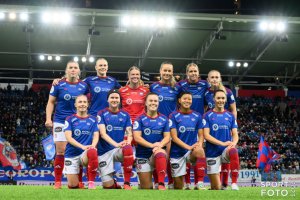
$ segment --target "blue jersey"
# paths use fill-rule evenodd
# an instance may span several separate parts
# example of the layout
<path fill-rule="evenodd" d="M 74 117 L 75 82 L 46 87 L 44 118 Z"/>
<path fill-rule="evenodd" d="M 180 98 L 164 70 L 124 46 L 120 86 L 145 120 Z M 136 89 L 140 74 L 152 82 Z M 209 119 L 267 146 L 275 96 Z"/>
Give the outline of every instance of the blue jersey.
<path fill-rule="evenodd" d="M 98 120 L 98 124 L 102 124 L 105 125 L 107 135 L 111 137 L 114 141 L 118 143 L 124 140 L 124 138 L 125 132 L 127 127 L 131 127 L 131 122 L 130 117 L 128 113 L 122 110 L 116 113 L 111 112 L 108 108 L 107 108 L 98 112 L 97 116 Z M 100 139 L 97 147 L 98 151 L 98 155 L 102 155 L 111 150 L 115 148 L 115 147 L 110 144 L 103 139 L 101 137 Z"/>
<path fill-rule="evenodd" d="M 196 83 L 188 83 L 190 82 L 186 79 L 179 82 L 176 85 L 177 88 L 179 93 L 183 91 L 191 92 L 192 94 L 192 104 L 191 109 L 203 115 L 204 111 L 204 94 L 207 90 L 209 87 L 208 81 L 200 80 Z"/>
<path fill-rule="evenodd" d="M 137 118 L 133 125 L 133 130 L 136 131 L 141 131 L 142 133 L 142 138 L 143 138 L 150 143 L 160 142 L 162 141 L 164 137 L 164 133 L 169 133 L 170 131 L 169 125 L 169 121 L 167 117 L 159 114 L 157 117 L 153 118 L 150 117 L 145 114 L 143 114 Z M 136 148 L 136 157 L 141 158 L 149 158 L 152 154 L 152 148 L 145 147 L 138 144 Z"/>
<path fill-rule="evenodd" d="M 88 87 L 86 83 L 80 81 L 75 83 L 73 83 L 69 82 L 64 79 L 58 83 L 58 85 L 52 87 L 50 91 L 50 95 L 56 97 L 57 102 L 55 110 L 54 118 L 54 122 L 62 123 L 62 125 L 65 121 L 66 117 L 67 117 L 75 113 L 76 113 L 75 102 L 76 97 L 83 94 L 87 94 L 88 92 Z"/>
<path fill-rule="evenodd" d="M 107 107 L 108 107 L 107 98 L 108 92 L 112 89 L 118 89 L 121 87 L 119 83 L 113 78 L 109 76 L 105 77 L 91 76 L 83 80 L 89 87 L 91 96 L 91 104 L 89 110 L 89 114 L 96 116 L 98 112 L 99 111 Z"/>
<path fill-rule="evenodd" d="M 205 128 L 209 128 L 210 130 L 210 135 L 218 140 L 225 142 L 228 141 L 232 141 L 232 137 L 231 133 L 232 129 L 236 128 L 238 127 L 237 123 L 233 114 L 226 110 L 223 112 L 214 112 L 213 110 L 209 110 L 203 117 L 203 121 L 202 121 L 204 129 Z M 206 157 L 210 157 L 211 158 L 220 156 L 226 147 L 213 144 L 207 141 L 206 142 Z"/>
<path fill-rule="evenodd" d="M 164 114 L 162 115 L 168 116 L 174 111 L 176 110 L 176 106 L 178 91 L 176 87 L 171 87 L 173 86 L 163 84 L 159 82 L 154 82 L 150 87 L 150 91 L 158 95 L 159 99 L 159 103 L 158 112 Z"/>
<path fill-rule="evenodd" d="M 213 109 L 215 105 L 214 98 L 213 100 L 214 92 L 215 91 L 208 89 L 205 93 L 205 105 L 207 105 L 209 109 Z M 235 103 L 235 98 L 231 90 L 227 88 L 225 88 L 226 90 L 227 95 L 226 95 L 227 97 L 227 101 L 225 105 L 225 109 L 229 109 L 231 104 Z"/>
<path fill-rule="evenodd" d="M 170 129 L 174 128 L 175 130 L 176 128 L 178 138 L 182 141 L 188 145 L 192 146 L 194 144 L 198 141 L 198 132 L 202 127 L 202 119 L 200 114 L 194 111 L 192 111 L 188 113 L 182 113 L 178 111 L 174 111 L 176 112 L 171 113 L 169 117 L 170 119 Z M 170 157 L 173 158 L 179 158 L 185 155 L 188 151 L 188 150 L 182 148 L 172 141 L 170 153 Z"/>
<path fill-rule="evenodd" d="M 94 133 L 98 131 L 97 122 L 96 117 L 92 116 L 89 116 L 84 118 L 80 117 L 75 114 L 70 116 L 66 118 L 65 124 L 64 131 L 72 131 L 72 138 L 74 139 L 81 144 L 86 146 L 87 145 L 91 145 L 93 140 L 94 134 Z M 68 143 L 66 147 L 65 153 L 65 157 L 68 158 L 74 157 L 80 155 L 83 151 L 82 149 L 74 146 L 69 143 Z"/>

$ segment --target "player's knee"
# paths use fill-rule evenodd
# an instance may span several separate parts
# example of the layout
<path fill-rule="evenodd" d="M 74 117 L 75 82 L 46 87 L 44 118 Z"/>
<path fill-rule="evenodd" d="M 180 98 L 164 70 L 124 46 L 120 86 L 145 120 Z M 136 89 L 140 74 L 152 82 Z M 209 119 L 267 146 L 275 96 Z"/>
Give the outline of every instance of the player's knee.
<path fill-rule="evenodd" d="M 236 148 L 233 148 L 229 149 L 229 157 L 238 157 L 238 150 Z"/>
<path fill-rule="evenodd" d="M 122 152 L 124 156 L 132 156 L 133 154 L 133 149 L 131 145 L 127 145 L 122 148 Z"/>
<path fill-rule="evenodd" d="M 87 150 L 87 155 L 88 159 L 97 159 L 97 150 L 95 148 L 91 148 Z"/>
<path fill-rule="evenodd" d="M 156 158 L 166 158 L 166 154 L 164 150 L 160 150 L 153 156 Z"/>

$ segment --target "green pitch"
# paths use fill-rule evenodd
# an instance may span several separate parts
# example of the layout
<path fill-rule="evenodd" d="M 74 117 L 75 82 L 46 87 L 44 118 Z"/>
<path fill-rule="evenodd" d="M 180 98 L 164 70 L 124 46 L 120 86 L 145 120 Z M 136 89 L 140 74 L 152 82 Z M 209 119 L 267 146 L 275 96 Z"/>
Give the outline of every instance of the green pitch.
<path fill-rule="evenodd" d="M 97 190 L 70 190 L 64 187 L 62 190 L 55 190 L 48 186 L 0 186 L 0 200 L 18 200 L 16 199 L 24 200 L 56 200 L 60 199 L 67 200 L 79 200 L 77 199 L 91 200 L 148 200 L 152 199 L 157 200 L 161 199 L 164 200 L 207 200 L 211 199 L 220 200 L 224 199 L 229 200 L 244 200 L 251 199 L 249 200 L 270 199 L 300 199 L 300 188 L 282 188 L 240 187 L 240 191 L 233 191 L 229 190 L 223 191 L 213 191 L 207 190 L 203 191 L 187 190 L 176 191 L 172 190 L 161 191 L 155 190 L 142 190 L 134 189 L 130 191 L 120 190 L 104 190 L 97 186 Z M 273 196 L 268 196 L 267 192 L 263 197 L 261 194 L 264 188 L 269 194 L 273 194 Z M 279 190 L 278 193 L 274 190 Z M 286 190 L 289 193 L 286 195 Z M 273 192 L 268 190 L 273 190 Z"/>

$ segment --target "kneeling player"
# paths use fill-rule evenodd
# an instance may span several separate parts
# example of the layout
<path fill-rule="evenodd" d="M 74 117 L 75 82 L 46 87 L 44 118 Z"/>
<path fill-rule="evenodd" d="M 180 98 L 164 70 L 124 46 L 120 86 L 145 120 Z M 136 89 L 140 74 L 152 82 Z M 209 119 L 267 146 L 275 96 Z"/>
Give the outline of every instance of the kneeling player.
<path fill-rule="evenodd" d="M 192 95 L 189 91 L 180 93 L 178 98 L 179 110 L 174 112 L 170 114 L 170 125 L 172 141 L 170 153 L 170 158 L 172 173 L 174 180 L 174 189 L 183 189 L 184 183 L 184 177 L 186 173 L 186 164 L 191 163 L 194 167 L 194 172 L 197 185 L 195 185 L 195 189 L 205 189 L 203 182 L 206 167 L 204 150 L 202 146 L 204 138 L 203 137 L 202 123 L 202 119 L 200 114 L 190 109 L 192 102 Z"/>
<path fill-rule="evenodd" d="M 132 130 L 130 117 L 128 113 L 124 111 L 119 109 L 121 99 L 118 90 L 114 89 L 108 93 L 108 101 L 109 107 L 98 112 L 97 119 L 98 117 L 98 126 L 100 131 L 101 137 L 97 146 L 98 150 L 99 167 L 101 175 L 101 179 L 103 184 L 103 189 L 119 189 L 121 188 L 116 182 L 113 178 L 114 168 L 114 162 L 123 162 L 124 178 L 124 189 L 131 190 L 130 181 L 132 170 L 132 166 L 134 161 L 133 154 L 133 150 L 131 145 L 132 137 Z M 127 139 L 123 141 L 125 131 L 127 134 Z"/>
<path fill-rule="evenodd" d="M 152 176 L 152 172 L 155 167 L 158 178 L 158 190 L 165 190 L 164 179 L 165 179 L 167 163 L 166 153 L 163 148 L 169 142 L 170 138 L 169 121 L 167 117 L 162 115 L 157 112 L 159 101 L 158 95 L 153 93 L 149 93 L 146 97 L 146 113 L 139 116 L 134 123 L 133 127 L 134 129 L 134 138 L 137 143 L 136 152 L 136 165 L 138 176 L 139 176 L 140 186 L 141 189 L 153 189 Z"/>
<path fill-rule="evenodd" d="M 233 114 L 223 108 L 226 102 L 226 93 L 222 90 L 216 90 L 214 94 L 215 107 L 211 110 L 206 113 L 203 118 L 204 134 L 206 141 L 206 148 L 207 164 L 208 168 L 207 173 L 209 176 L 211 184 L 211 189 L 216 190 L 221 189 L 220 177 L 221 165 L 223 163 L 230 163 L 231 174 L 232 184 L 232 190 L 239 190 L 237 183 L 238 174 L 239 166 L 239 158 L 237 149 L 235 147 L 238 141 L 237 123 Z"/>
<path fill-rule="evenodd" d="M 77 113 L 66 118 L 64 131 L 68 142 L 65 153 L 65 161 L 64 172 L 67 176 L 68 186 L 71 190 L 79 187 L 79 181 L 78 176 L 81 165 L 88 166 L 88 189 L 96 189 L 94 182 L 98 166 L 97 149 L 94 147 L 97 145 L 99 138 L 99 134 L 97 125 L 97 121 L 96 117 L 87 114 L 88 104 L 88 98 L 84 95 L 79 95 L 75 101 L 75 105 Z"/>

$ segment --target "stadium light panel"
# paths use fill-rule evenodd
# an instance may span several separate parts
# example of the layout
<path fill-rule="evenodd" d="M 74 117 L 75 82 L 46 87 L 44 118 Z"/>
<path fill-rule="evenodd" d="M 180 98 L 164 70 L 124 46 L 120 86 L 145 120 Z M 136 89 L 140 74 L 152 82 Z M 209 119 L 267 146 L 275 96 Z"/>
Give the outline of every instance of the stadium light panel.
<path fill-rule="evenodd" d="M 28 21 L 29 17 L 28 13 L 22 12 L 24 13 L 20 13 L 19 17 L 21 21 L 26 21 L 24 22 Z"/>
<path fill-rule="evenodd" d="M 228 64 L 229 67 L 233 67 L 234 66 L 234 62 L 233 61 L 229 61 Z"/>
<path fill-rule="evenodd" d="M 4 12 L 0 12 L 0 20 L 6 19 L 5 18 L 5 13 Z"/>
<path fill-rule="evenodd" d="M 61 59 L 61 57 L 60 56 L 56 56 L 55 59 L 56 61 L 60 61 Z"/>
<path fill-rule="evenodd" d="M 11 20 L 15 20 L 17 16 L 15 12 L 11 12 L 10 14 L 9 12 L 9 19 Z"/>
<path fill-rule="evenodd" d="M 42 20 L 44 23 L 48 23 L 52 20 L 51 19 L 50 13 L 46 12 L 42 14 Z"/>
<path fill-rule="evenodd" d="M 243 65 L 244 68 L 247 68 L 248 67 L 248 63 L 246 62 L 244 62 Z"/>
<path fill-rule="evenodd" d="M 121 20 L 121 24 L 126 27 L 129 26 L 130 26 L 130 17 L 128 16 L 123 16 Z"/>
<path fill-rule="evenodd" d="M 43 61 L 45 60 L 45 56 L 44 55 L 40 55 L 39 58 L 42 62 Z"/>
<path fill-rule="evenodd" d="M 92 63 L 96 60 L 95 59 L 94 57 L 89 57 L 89 62 Z"/>
<path fill-rule="evenodd" d="M 276 24 L 274 22 L 270 22 L 268 25 L 268 28 L 270 31 L 274 31 L 276 27 Z"/>
<path fill-rule="evenodd" d="M 49 55 L 47 58 L 50 62 L 53 58 L 52 57 L 52 56 Z"/>
<path fill-rule="evenodd" d="M 286 29 L 286 24 L 283 22 L 278 22 L 276 25 L 276 30 L 279 32 L 284 32 Z"/>
<path fill-rule="evenodd" d="M 76 62 L 80 61 L 79 60 L 79 58 L 78 57 L 74 57 L 73 61 L 74 60 Z"/>
<path fill-rule="evenodd" d="M 169 28 L 174 28 L 175 26 L 175 19 L 171 17 L 168 17 L 166 20 L 166 26 Z"/>
<path fill-rule="evenodd" d="M 262 21 L 261 23 L 260 21 L 259 28 L 261 31 L 266 31 L 268 28 L 268 23 L 266 21 Z"/>
<path fill-rule="evenodd" d="M 84 62 L 88 61 L 87 60 L 87 58 L 86 57 L 82 57 L 81 61 Z"/>
<path fill-rule="evenodd" d="M 241 65 L 240 61 L 239 63 L 238 61 L 236 64 L 236 67 L 240 67 Z"/>

